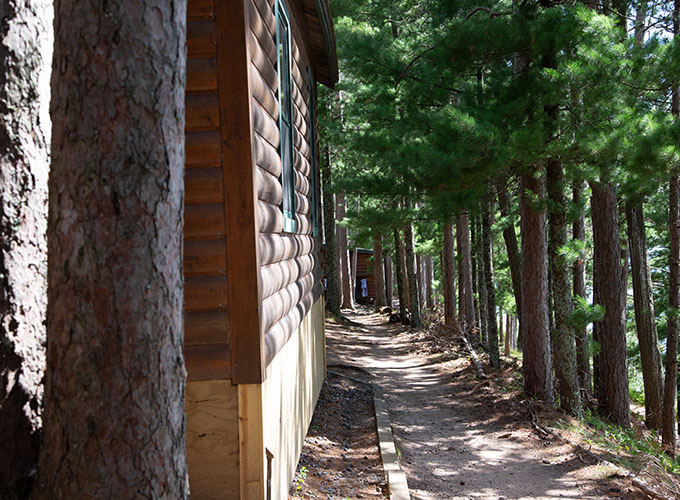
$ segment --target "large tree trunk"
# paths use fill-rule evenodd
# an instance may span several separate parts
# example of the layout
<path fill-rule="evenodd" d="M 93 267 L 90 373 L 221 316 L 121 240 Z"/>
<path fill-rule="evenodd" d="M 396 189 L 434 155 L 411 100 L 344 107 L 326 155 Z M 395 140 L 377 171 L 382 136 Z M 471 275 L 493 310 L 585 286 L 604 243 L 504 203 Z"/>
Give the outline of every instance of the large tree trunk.
<path fill-rule="evenodd" d="M 576 327 L 575 336 L 579 386 L 583 398 L 589 398 L 591 393 L 591 384 L 590 361 L 588 334 L 586 325 Z M 579 207 L 579 213 L 573 224 L 573 238 L 585 244 L 585 217 L 582 205 L 582 195 L 583 185 L 582 181 L 578 181 L 574 184 L 573 191 L 573 202 L 575 206 Z M 585 253 L 582 249 L 577 260 L 575 260 L 572 267 L 573 281 L 573 296 L 585 298 L 586 294 L 585 271 Z"/>
<path fill-rule="evenodd" d="M 507 220 L 503 232 L 503 236 L 508 256 L 512 284 L 516 307 L 517 314 L 521 319 L 522 303 L 522 291 L 521 260 L 514 225 L 512 220 Z M 509 218 L 509 198 L 507 190 L 507 182 L 504 182 L 497 191 L 497 196 L 501 215 L 505 218 Z"/>
<path fill-rule="evenodd" d="M 385 267 L 385 281 L 386 305 L 391 308 L 393 307 L 393 274 L 392 257 L 388 254 L 384 257 Z"/>
<path fill-rule="evenodd" d="M 469 222 L 469 217 L 467 213 L 462 213 L 458 218 L 456 226 L 456 233 L 459 267 L 459 303 L 460 317 L 463 324 L 462 327 L 468 330 L 473 327 L 475 323 L 473 293 L 473 287 L 471 257 L 470 245 Z"/>
<path fill-rule="evenodd" d="M 605 308 L 605 315 L 598 327 L 600 347 L 599 364 L 600 375 L 599 384 L 599 402 L 606 415 L 612 422 L 625 427 L 630 427 L 630 415 L 626 350 L 625 325 L 621 295 L 625 287 L 621 262 L 621 253 L 616 195 L 611 184 L 604 182 L 592 183 L 591 207 L 593 230 L 594 254 L 594 274 L 593 279 L 597 302 Z"/>
<path fill-rule="evenodd" d="M 403 324 L 407 324 L 407 320 L 406 293 L 405 289 L 402 269 L 403 265 L 402 252 L 403 254 L 403 245 L 402 243 L 399 229 L 394 229 L 395 260 L 394 258 L 395 266 L 395 271 L 397 283 L 400 317 Z"/>
<path fill-rule="evenodd" d="M 338 252 L 340 256 L 342 291 L 342 301 L 341 306 L 342 308 L 354 310 L 353 282 L 351 277 L 350 260 L 348 246 L 348 234 L 346 226 L 338 226 Z M 343 193 L 336 195 L 337 207 L 337 219 L 341 224 L 346 215 L 346 201 Z"/>
<path fill-rule="evenodd" d="M 525 392 L 529 395 L 552 404 L 552 373 L 548 305 L 548 255 L 546 235 L 546 212 L 544 207 L 535 204 L 532 198 L 536 198 L 541 204 L 545 198 L 544 174 L 538 176 L 531 170 L 521 175 L 520 182 L 520 211 L 522 262 L 522 317 L 520 321 L 521 335 L 523 342 L 523 369 Z"/>
<path fill-rule="evenodd" d="M 37 498 L 188 498 L 188 487 L 185 451 L 182 242 L 183 232 L 184 116 L 186 1 L 150 0 L 143 3 L 127 1 L 102 3 L 62 1 L 55 13 L 55 73 L 52 79 L 53 130 L 49 212 L 48 337 L 43 449 L 40 462 Z"/>
<path fill-rule="evenodd" d="M 373 245 L 373 260 L 374 278 L 376 295 L 375 302 L 375 306 L 376 310 L 386 305 L 385 286 L 384 268 L 382 246 L 382 235 L 378 233 L 374 238 Z"/>
<path fill-rule="evenodd" d="M 419 327 L 421 323 L 420 316 L 418 290 L 416 271 L 416 261 L 414 249 L 414 237 L 413 224 L 410 222 L 405 225 L 404 233 L 405 245 L 406 268 L 409 284 L 411 321 L 410 322 L 412 327 Z"/>
<path fill-rule="evenodd" d="M 651 278 L 647 255 L 646 233 L 644 223 L 643 208 L 641 203 L 635 204 L 628 202 L 626 206 L 626 213 L 634 297 L 636 328 L 639 345 L 643 377 L 645 400 L 645 421 L 647 426 L 660 431 L 662 427 L 663 384 L 662 379 L 661 357 L 658 348 L 658 339 L 654 309 L 653 294 Z"/>
<path fill-rule="evenodd" d="M 482 235 L 481 242 L 483 260 L 484 278 L 483 287 L 480 287 L 486 297 L 485 304 L 487 308 L 486 312 L 487 330 L 485 337 L 488 347 L 491 365 L 497 368 L 500 368 L 500 360 L 498 330 L 496 318 L 495 280 L 494 275 L 492 253 L 493 242 L 491 232 L 491 223 L 490 206 L 492 202 L 489 194 L 482 201 L 482 212 L 481 216 L 482 228 Z"/>
<path fill-rule="evenodd" d="M 454 241 L 453 224 L 444 224 L 444 246 L 442 254 L 442 274 L 444 302 L 444 313 L 445 325 L 449 327 L 453 327 L 457 326 L 456 319 L 456 297 L 455 288 L 456 284 L 455 275 L 456 271 L 455 264 L 455 256 Z"/>
<path fill-rule="evenodd" d="M 334 196 L 331 190 L 331 168 L 330 149 L 326 146 L 321 167 L 323 190 L 324 230 L 325 237 L 324 250 L 324 274 L 326 281 L 325 305 L 328 312 L 337 317 L 341 317 L 341 295 L 339 279 L 338 259 L 336 241 L 336 234 L 335 205 Z"/>
<path fill-rule="evenodd" d="M 669 307 L 672 311 L 667 320 L 667 339 L 665 367 L 662 438 L 662 444 L 671 456 L 675 456 L 676 441 L 675 416 L 675 410 L 677 393 L 678 349 L 678 318 L 675 313 L 680 307 L 680 185 L 677 168 L 671 172 L 669 187 L 669 265 L 670 269 L 669 286 Z M 673 115 L 676 119 L 680 116 L 680 87 L 677 81 L 673 82 L 671 110 Z M 680 0 L 675 0 L 673 14 L 673 32 L 676 39 L 680 36 Z"/>
<path fill-rule="evenodd" d="M 569 280 L 569 263 L 560 250 L 567 245 L 567 232 L 566 201 L 563 171 L 560 161 L 552 159 L 547 162 L 547 183 L 551 209 L 549 219 L 551 246 L 551 253 L 550 258 L 552 270 L 552 290 L 555 328 L 554 333 L 555 372 L 559 383 L 560 406 L 566 412 L 573 415 L 579 415 L 581 411 L 580 395 L 577 371 L 575 332 L 570 323 L 572 312 L 572 303 L 571 288 Z"/>
<path fill-rule="evenodd" d="M 49 87 L 52 41 L 52 2 L 45 0 L 27 0 L 16 5 L 5 0 L 0 6 L 3 19 L 0 25 L 0 88 L 2 104 L 0 113 L 0 498 L 8 500 L 28 498 L 37 466 L 41 435 L 42 383 L 45 361 L 45 316 L 47 301 L 47 193 L 48 189 L 50 120 L 48 111 L 50 96 Z"/>

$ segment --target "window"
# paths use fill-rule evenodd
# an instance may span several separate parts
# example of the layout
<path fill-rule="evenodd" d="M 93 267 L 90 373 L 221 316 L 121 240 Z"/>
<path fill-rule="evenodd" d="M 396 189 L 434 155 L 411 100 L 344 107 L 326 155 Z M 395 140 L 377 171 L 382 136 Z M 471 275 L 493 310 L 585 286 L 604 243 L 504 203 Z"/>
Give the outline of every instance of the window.
<path fill-rule="evenodd" d="M 279 150 L 282 166 L 280 181 L 282 186 L 282 209 L 284 217 L 284 232 L 296 232 L 295 209 L 295 183 L 292 108 L 291 47 L 291 39 L 289 18 L 282 0 L 276 0 L 276 13 L 277 27 L 276 31 L 277 59 L 277 69 L 279 77 L 279 90 L 278 94 L 279 106 L 279 117 L 280 145 Z"/>
<path fill-rule="evenodd" d="M 319 200 L 318 171 L 317 146 L 316 139 L 315 99 L 316 98 L 314 81 L 309 66 L 307 69 L 309 101 L 308 113 L 309 117 L 309 124 L 310 158 L 310 169 L 312 214 L 313 234 L 314 237 L 319 236 Z"/>

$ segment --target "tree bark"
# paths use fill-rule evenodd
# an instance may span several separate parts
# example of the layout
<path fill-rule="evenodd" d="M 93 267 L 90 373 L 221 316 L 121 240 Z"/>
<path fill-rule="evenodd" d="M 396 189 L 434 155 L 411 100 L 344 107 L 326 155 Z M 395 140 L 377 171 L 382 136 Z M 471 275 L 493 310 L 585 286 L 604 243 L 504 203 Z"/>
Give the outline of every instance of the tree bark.
<path fill-rule="evenodd" d="M 399 230 L 395 228 L 394 233 L 395 257 L 395 272 L 397 280 L 397 284 L 399 305 L 400 317 L 403 324 L 407 324 L 407 318 L 406 295 L 404 287 L 404 284 L 402 268 L 402 259 L 403 247 Z"/>
<path fill-rule="evenodd" d="M 462 213 L 458 218 L 456 226 L 456 234 L 460 275 L 459 282 L 459 290 L 460 314 L 463 327 L 467 330 L 471 329 L 475 324 L 473 293 L 473 288 L 469 226 L 469 217 L 467 213 Z"/>
<path fill-rule="evenodd" d="M 503 236 L 508 256 L 512 284 L 516 307 L 517 314 L 521 319 L 522 303 L 522 291 L 521 260 L 514 225 L 512 221 L 507 221 L 503 231 Z M 509 218 L 509 198 L 507 188 L 507 182 L 503 182 L 497 192 L 500 213 L 505 218 Z"/>
<path fill-rule="evenodd" d="M 485 297 L 487 332 L 484 336 L 487 342 L 491 365 L 497 368 L 500 368 L 500 360 L 498 330 L 496 318 L 495 282 L 492 258 L 492 249 L 493 245 L 491 231 L 491 224 L 490 205 L 492 204 L 491 197 L 487 187 L 487 195 L 482 201 L 482 212 L 481 216 L 482 228 L 482 232 L 481 245 L 483 261 L 484 277 L 483 285 L 480 289 Z"/>
<path fill-rule="evenodd" d="M 354 310 L 354 296 L 352 292 L 353 288 L 352 284 L 348 243 L 348 235 L 346 227 L 338 225 L 338 252 L 340 256 L 342 291 L 342 299 L 341 308 Z M 346 215 L 346 201 L 343 193 L 336 194 L 337 208 L 337 214 L 338 222 L 342 223 Z"/>
<path fill-rule="evenodd" d="M 406 268 L 409 283 L 410 303 L 411 307 L 409 311 L 411 315 L 410 323 L 412 327 L 416 328 L 420 326 L 421 322 L 420 317 L 418 289 L 416 274 L 416 261 L 414 247 L 414 237 L 413 224 L 410 222 L 405 225 L 404 233 L 405 245 Z"/>
<path fill-rule="evenodd" d="M 419 305 L 420 311 L 426 308 L 425 298 L 424 271 L 423 260 L 421 255 L 416 255 L 416 280 L 418 288 Z"/>
<path fill-rule="evenodd" d="M 550 350 L 550 338 L 548 308 L 548 255 L 546 235 L 546 211 L 542 205 L 545 200 L 544 174 L 540 171 L 538 176 L 531 170 L 520 176 L 520 208 L 522 267 L 522 317 L 519 324 L 522 329 L 520 334 L 523 340 L 523 369 L 525 392 L 529 395 L 549 403 L 553 402 L 552 389 L 552 370 Z"/>
<path fill-rule="evenodd" d="M 583 398 L 589 398 L 591 393 L 591 379 L 589 345 L 587 327 L 584 325 L 576 328 L 575 335 L 579 385 Z M 584 211 L 582 207 L 582 195 L 583 185 L 582 181 L 578 181 L 574 184 L 573 191 L 573 202 L 575 206 L 579 207 L 579 213 L 573 224 L 573 238 L 585 244 L 585 218 Z M 585 298 L 586 294 L 585 271 L 585 252 L 582 250 L 579 255 L 578 259 L 574 262 L 572 267 L 573 283 L 573 296 Z"/>
<path fill-rule="evenodd" d="M 626 214 L 633 286 L 636 329 L 639 345 L 643 377 L 645 400 L 645 422 L 648 427 L 660 431 L 662 427 L 663 385 L 662 377 L 661 358 L 658 348 L 658 339 L 654 309 L 653 294 L 650 270 L 647 255 L 646 232 L 644 224 L 643 205 L 639 203 L 626 202 Z"/>
<path fill-rule="evenodd" d="M 581 411 L 580 395 L 577 371 L 577 364 L 575 334 L 574 330 L 570 323 L 573 308 L 569 275 L 569 264 L 566 258 L 561 253 L 561 249 L 567 245 L 567 227 L 565 186 L 562 165 L 559 160 L 551 159 L 547 162 L 547 174 L 548 196 L 551 202 L 549 221 L 551 248 L 550 260 L 552 269 L 552 290 L 555 328 L 554 335 L 555 370 L 559 384 L 560 406 L 566 412 L 572 415 L 580 415 Z"/>
<path fill-rule="evenodd" d="M 382 235 L 378 233 L 374 238 L 373 247 L 373 258 L 374 278 L 376 294 L 375 305 L 376 310 L 386 305 L 384 268 L 382 246 Z"/>
<path fill-rule="evenodd" d="M 330 150 L 327 145 L 321 166 L 323 190 L 324 232 L 325 236 L 324 251 L 324 273 L 326 281 L 326 287 L 325 302 L 327 311 L 337 317 L 341 317 L 341 293 L 340 289 L 336 235 L 337 230 L 336 227 L 334 195 L 331 190 L 331 165 Z"/>
<path fill-rule="evenodd" d="M 677 394 L 678 350 L 678 318 L 677 313 L 680 307 L 680 183 L 677 169 L 673 169 L 670 175 L 669 190 L 669 266 L 670 270 L 669 285 L 669 305 L 670 313 L 667 320 L 667 331 L 665 369 L 662 435 L 662 444 L 671 456 L 675 456 L 676 450 L 676 414 L 675 410 Z M 680 115 L 680 87 L 675 80 L 672 89 L 671 111 L 676 120 Z M 675 0 L 673 14 L 673 32 L 676 39 L 680 36 L 680 0 Z"/>
<path fill-rule="evenodd" d="M 142 3 L 129 1 L 101 3 L 62 1 L 55 12 L 54 72 L 52 79 L 52 168 L 49 181 L 48 270 L 48 341 L 43 444 L 36 498 L 188 498 L 188 487 L 185 448 L 182 249 L 183 239 L 184 112 L 186 1 L 150 0 Z"/>
<path fill-rule="evenodd" d="M 391 308 L 393 307 L 393 272 L 392 259 L 390 255 L 386 254 L 384 259 L 385 265 L 385 271 L 386 305 Z"/>
<path fill-rule="evenodd" d="M 425 278 L 425 283 L 426 305 L 428 309 L 432 308 L 434 306 L 433 293 L 433 258 L 430 254 L 425 257 L 425 269 L 426 273 Z"/>
<path fill-rule="evenodd" d="M 444 225 L 444 246 L 442 254 L 442 272 L 444 303 L 444 313 L 445 325 L 448 327 L 457 327 L 456 312 L 456 297 L 455 288 L 456 284 L 455 275 L 456 271 L 455 264 L 455 256 L 454 241 L 453 224 L 448 223 Z"/>
<path fill-rule="evenodd" d="M 483 345 L 488 348 L 489 344 L 488 336 L 489 332 L 488 301 L 486 281 L 486 276 L 482 223 L 482 219 L 481 215 L 476 215 L 473 219 L 474 226 L 473 235 L 473 244 L 475 253 L 476 269 L 475 280 L 478 300 L 477 307 L 479 318 L 480 339 Z"/>
<path fill-rule="evenodd" d="M 598 332 L 600 345 L 599 366 L 600 373 L 599 386 L 599 403 L 608 418 L 614 423 L 623 427 L 630 427 L 630 415 L 626 350 L 625 325 L 621 295 L 625 285 L 623 281 L 623 270 L 621 264 L 621 253 L 616 196 L 612 185 L 606 182 L 595 182 L 591 184 L 592 191 L 591 204 L 594 250 L 594 272 L 593 279 L 597 303 L 605 307 L 605 316 L 598 326 Z"/>
<path fill-rule="evenodd" d="M 667 323 L 667 342 L 665 366 L 666 371 L 664 389 L 662 440 L 663 446 L 671 455 L 675 457 L 676 438 L 675 415 L 678 364 L 677 360 L 678 352 L 678 312 L 680 308 L 680 184 L 677 169 L 670 175 L 669 216 L 669 228 L 670 238 L 669 253 L 670 269 L 669 292 L 669 311 Z M 680 107 L 678 91 L 676 86 L 673 97 L 674 113 L 677 117 Z M 678 12 L 680 11 L 680 0 L 676 0 L 674 16 L 676 37 L 678 32 L 677 27 Z"/>
<path fill-rule="evenodd" d="M 0 498 L 10 500 L 27 498 L 33 485 L 41 439 L 42 382 L 45 366 L 45 318 L 47 302 L 47 201 L 49 166 L 50 118 L 48 111 L 50 96 L 49 84 L 52 42 L 52 2 L 45 0 L 26 0 L 22 2 L 3 1 L 0 5 L 2 20 L 0 29 L 0 307 Z"/>

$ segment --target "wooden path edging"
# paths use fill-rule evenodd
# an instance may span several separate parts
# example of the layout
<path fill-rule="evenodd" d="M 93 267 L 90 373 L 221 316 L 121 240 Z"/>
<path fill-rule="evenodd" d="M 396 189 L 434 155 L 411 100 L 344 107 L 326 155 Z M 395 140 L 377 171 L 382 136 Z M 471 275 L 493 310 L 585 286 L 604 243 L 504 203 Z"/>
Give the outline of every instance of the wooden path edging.
<path fill-rule="evenodd" d="M 405 473 L 401 470 L 395 445 L 393 439 L 389 418 L 382 388 L 376 384 L 371 384 L 373 388 L 374 398 L 374 404 L 379 441 L 379 446 L 384 469 L 386 476 L 390 500 L 409 500 L 410 496 Z"/>
<path fill-rule="evenodd" d="M 397 453 L 393 438 L 392 431 L 386 404 L 382 387 L 377 384 L 368 382 L 327 368 L 328 373 L 347 378 L 365 384 L 370 384 L 373 390 L 374 402 L 374 406 L 381 458 L 386 478 L 390 500 L 410 500 L 410 494 L 408 488 L 406 476 L 400 467 Z M 335 365 L 337 366 L 350 368 L 358 368 L 351 365 Z"/>

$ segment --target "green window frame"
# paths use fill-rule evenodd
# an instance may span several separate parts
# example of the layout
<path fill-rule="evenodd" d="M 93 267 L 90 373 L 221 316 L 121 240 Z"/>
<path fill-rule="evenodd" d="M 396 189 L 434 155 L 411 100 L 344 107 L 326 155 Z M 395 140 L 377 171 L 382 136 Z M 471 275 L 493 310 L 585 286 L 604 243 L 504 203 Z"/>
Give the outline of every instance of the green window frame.
<path fill-rule="evenodd" d="M 282 203 L 281 207 L 284 217 L 284 232 L 295 232 L 297 228 L 295 217 L 295 184 L 293 127 L 295 126 L 293 121 L 291 55 L 291 27 L 287 10 L 282 0 L 277 0 L 275 4 L 276 27 L 277 65 L 279 81 L 278 99 L 279 103 L 279 121 L 280 141 L 279 152 L 282 168 L 280 179 L 282 190 Z"/>
<path fill-rule="evenodd" d="M 318 171 L 317 144 L 315 105 L 316 97 L 314 80 L 313 79 L 311 70 L 308 66 L 307 68 L 309 103 L 308 102 L 309 128 L 310 132 L 309 136 L 310 156 L 310 170 L 312 214 L 313 236 L 318 237 L 320 232 L 319 221 L 319 194 Z"/>

